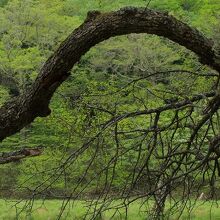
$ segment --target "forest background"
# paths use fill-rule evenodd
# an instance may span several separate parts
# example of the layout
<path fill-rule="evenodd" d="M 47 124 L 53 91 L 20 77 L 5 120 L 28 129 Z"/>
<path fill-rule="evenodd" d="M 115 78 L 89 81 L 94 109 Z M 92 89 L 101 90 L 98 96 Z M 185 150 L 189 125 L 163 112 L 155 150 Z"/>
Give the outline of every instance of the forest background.
<path fill-rule="evenodd" d="M 101 171 L 115 154 L 117 147 L 111 135 L 114 130 L 110 130 L 101 136 L 98 142 L 92 143 L 90 147 L 62 172 L 56 169 L 75 151 L 98 132 L 99 126 L 111 118 L 115 114 L 130 112 L 146 108 L 156 108 L 161 105 L 180 100 L 193 95 L 206 93 L 212 88 L 215 82 L 213 77 L 203 77 L 196 75 L 176 74 L 175 70 L 198 71 L 202 74 L 217 74 L 213 70 L 201 65 L 196 56 L 187 50 L 163 38 L 141 34 L 132 34 L 127 36 L 115 37 L 96 46 L 87 53 L 73 70 L 71 75 L 55 94 L 51 103 L 52 114 L 46 118 L 38 118 L 31 124 L 18 133 L 6 139 L 0 144 L 2 152 L 17 150 L 26 147 L 33 147 L 42 146 L 43 152 L 41 156 L 0 166 L 0 197 L 5 198 L 29 198 L 37 191 L 36 198 L 66 198 L 74 189 L 77 193 L 83 191 L 82 195 L 88 197 L 99 195 L 106 186 L 106 175 L 100 175 Z M 89 0 L 53 0 L 0 0 L 0 105 L 11 97 L 15 97 L 27 89 L 33 81 L 44 63 L 66 37 L 85 20 L 88 11 L 93 10 L 109 11 L 118 9 L 124 6 L 135 6 L 148 7 L 167 12 L 201 31 L 207 36 L 214 39 L 217 45 L 220 41 L 220 0 L 155 0 L 151 1 L 131 0 Z M 115 166 L 114 173 L 114 178 L 111 183 L 111 194 L 114 195 L 123 190 L 130 172 L 134 168 L 139 151 L 129 151 L 120 157 Z M 141 136 L 124 131 L 135 129 L 141 130 L 151 123 L 149 117 L 137 117 L 124 120 L 120 125 L 122 136 L 123 150 L 129 149 L 140 141 Z M 135 186 L 138 191 L 145 192 L 149 183 L 143 176 Z M 184 141 L 188 135 L 186 130 L 175 135 L 175 141 Z M 161 123 L 164 124 L 172 119 L 173 113 L 168 112 L 162 116 Z M 207 193 L 210 189 L 208 182 L 204 181 L 202 191 Z M 96 155 L 96 159 L 90 165 L 91 157 L 96 151 L 98 144 L 100 149 Z M 216 197 L 220 196 L 219 186 L 220 182 L 216 179 Z M 194 183 L 196 188 L 203 176 L 197 175 Z M 152 159 L 151 164 L 155 167 L 159 166 L 157 159 Z M 148 76 L 157 72 L 164 73 L 172 71 L 168 74 Z M 134 79 L 147 78 L 134 84 Z"/>

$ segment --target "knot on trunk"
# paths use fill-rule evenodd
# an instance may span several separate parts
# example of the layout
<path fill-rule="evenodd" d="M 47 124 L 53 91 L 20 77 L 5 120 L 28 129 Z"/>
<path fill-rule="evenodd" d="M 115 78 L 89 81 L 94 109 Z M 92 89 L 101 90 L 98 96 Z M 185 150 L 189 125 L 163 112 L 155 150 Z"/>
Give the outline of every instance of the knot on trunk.
<path fill-rule="evenodd" d="M 47 100 L 46 95 L 45 93 L 45 97 L 44 97 L 39 98 L 38 96 L 39 99 L 32 103 L 31 112 L 33 112 L 34 115 L 41 117 L 45 117 L 49 115 L 50 115 L 51 111 L 51 109 L 49 107 L 49 100 Z"/>
<path fill-rule="evenodd" d="M 89 22 L 94 20 L 99 16 L 101 15 L 101 12 L 97 10 L 92 10 L 94 11 L 89 11 L 87 14 L 87 16 L 85 22 Z"/>

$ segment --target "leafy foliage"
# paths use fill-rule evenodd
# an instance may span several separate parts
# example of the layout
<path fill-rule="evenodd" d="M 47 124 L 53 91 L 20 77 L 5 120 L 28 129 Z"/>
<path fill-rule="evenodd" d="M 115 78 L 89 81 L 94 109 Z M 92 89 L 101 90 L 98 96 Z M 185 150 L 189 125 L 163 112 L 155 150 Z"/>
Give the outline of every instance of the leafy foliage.
<path fill-rule="evenodd" d="M 132 118 L 128 117 L 116 123 L 116 127 L 106 128 L 103 132 L 102 128 L 115 117 L 129 113 L 157 108 L 162 105 L 173 104 L 177 101 L 183 101 L 197 94 L 204 94 L 215 88 L 215 80 L 207 75 L 207 72 L 215 76 L 215 72 L 201 65 L 193 54 L 185 49 L 159 37 L 133 34 L 126 36 L 114 38 L 100 44 L 87 53 L 73 70 L 71 75 L 67 81 L 56 93 L 51 103 L 52 114 L 46 119 L 38 119 L 19 133 L 0 143 L 2 151 L 27 146 L 45 145 L 44 156 L 30 160 L 23 161 L 12 166 L 8 165 L 1 166 L 0 172 L 4 180 L 0 182 L 3 196 L 19 196 L 28 197 L 33 190 L 40 197 L 60 197 L 68 195 L 73 191 L 78 193 L 84 190 L 84 195 L 98 195 L 109 188 L 107 183 L 111 182 L 111 191 L 113 195 L 123 190 L 125 185 L 132 184 L 135 177 L 131 175 L 132 171 L 139 172 L 142 168 L 152 143 L 152 137 L 144 134 L 130 131 L 152 129 L 154 125 L 151 115 L 143 115 Z M 53 52 L 66 36 L 82 22 L 86 16 L 87 11 L 100 9 L 104 11 L 114 10 L 126 5 L 148 7 L 164 10 L 195 26 L 219 41 L 219 1 L 193 0 L 151 1 L 148 6 L 148 1 L 88 0 L 57 0 L 53 1 L 45 0 L 12 0 L 10 1 L 0 1 L 0 74 L 5 74 L 13 78 L 18 85 L 20 91 L 24 92 L 36 77 L 47 57 Z M 180 144 L 183 150 L 187 149 L 187 145 L 181 145 L 190 138 L 190 132 L 187 128 L 177 132 L 172 136 L 170 132 L 164 133 L 165 145 L 170 146 L 168 141 L 171 137 L 174 145 Z M 168 111 L 161 113 L 158 126 L 162 127 L 170 123 L 177 115 L 184 120 L 189 111 L 181 108 L 180 112 Z M 154 184 L 157 178 L 156 174 L 149 180 L 145 173 L 138 179 L 135 190 L 144 192 Z M 153 169 L 163 168 L 163 160 L 157 159 L 165 153 L 157 149 L 158 158 L 154 155 L 149 162 L 149 166 Z M 0 104 L 10 97 L 10 88 L 0 85 Z M 199 102 L 191 116 L 201 118 L 201 106 L 208 101 L 204 99 L 203 103 Z M 14 194 L 4 193 L 3 189 L 21 186 Z M 195 179 L 197 185 L 201 181 L 202 175 L 197 175 Z M 120 141 L 113 137 L 116 131 L 120 133 Z M 214 130 L 219 130 L 218 118 L 215 118 L 216 126 Z M 83 154 L 78 156 L 74 153 L 82 150 Z M 169 174 L 174 170 L 176 166 L 170 167 Z M 185 169 L 184 165 L 180 165 L 180 172 Z M 201 132 L 206 131 L 208 124 Z M 92 141 L 94 136 L 99 137 Z M 214 35 L 213 26 L 216 30 Z M 195 155 L 190 158 L 195 159 Z M 89 141 L 90 147 L 87 147 Z"/>

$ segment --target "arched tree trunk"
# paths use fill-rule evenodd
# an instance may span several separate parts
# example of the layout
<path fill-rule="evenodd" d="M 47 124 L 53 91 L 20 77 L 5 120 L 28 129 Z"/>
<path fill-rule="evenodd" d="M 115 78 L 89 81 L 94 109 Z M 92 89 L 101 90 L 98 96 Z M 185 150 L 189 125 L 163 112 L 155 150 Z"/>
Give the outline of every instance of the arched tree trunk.
<path fill-rule="evenodd" d="M 213 49 L 213 41 L 207 38 L 197 30 L 188 26 L 188 25 L 165 13 L 143 8 L 126 7 L 114 12 L 105 13 L 101 13 L 97 11 L 89 12 L 86 20 L 80 27 L 73 31 L 61 45 L 55 53 L 50 57 L 42 68 L 37 78 L 30 89 L 23 94 L 3 105 L 0 109 L 0 141 L 9 136 L 17 132 L 30 123 L 37 117 L 45 117 L 50 114 L 49 103 L 54 92 L 69 75 L 72 68 L 89 49 L 98 43 L 103 41 L 111 37 L 133 33 L 142 33 L 153 34 L 165 37 L 183 46 L 196 53 L 199 57 L 202 64 L 205 64 L 220 72 L 220 61 L 219 54 Z M 219 100 L 218 96 L 214 100 Z"/>

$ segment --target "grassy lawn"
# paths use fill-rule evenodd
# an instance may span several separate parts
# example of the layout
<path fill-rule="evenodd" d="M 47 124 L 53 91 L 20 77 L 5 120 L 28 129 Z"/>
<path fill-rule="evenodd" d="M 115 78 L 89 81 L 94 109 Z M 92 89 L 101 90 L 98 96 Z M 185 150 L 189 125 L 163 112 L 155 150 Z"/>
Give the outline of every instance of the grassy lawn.
<path fill-rule="evenodd" d="M 54 220 L 56 219 L 63 201 L 57 200 L 45 200 L 47 201 L 37 200 L 35 201 L 33 207 L 31 214 L 28 214 L 27 210 L 22 212 L 23 213 L 17 216 L 16 213 L 20 212 L 21 208 L 25 206 L 25 201 L 15 207 L 15 201 L 4 200 L 0 200 L 0 219 L 3 220 L 21 219 L 36 220 Z M 181 219 L 206 220 L 210 219 L 215 220 L 220 220 L 220 209 L 216 203 L 210 202 L 206 202 L 204 205 L 202 202 L 198 202 L 195 209 L 190 214 L 186 212 L 182 215 Z M 78 201 L 73 204 L 71 201 L 68 205 L 66 210 L 63 215 L 62 219 L 67 219 L 76 220 L 82 219 L 82 217 L 85 213 L 86 207 L 85 209 L 86 203 L 82 201 Z M 133 220 L 147 220 L 147 213 L 143 211 L 145 207 L 140 208 L 140 202 L 135 202 L 129 206 L 128 213 L 128 219 Z M 117 220 L 125 219 L 125 213 L 123 208 L 120 212 L 121 214 L 117 213 L 113 219 Z M 99 219 L 108 220 L 112 215 L 114 211 L 108 211 L 103 214 L 102 218 L 96 218 Z M 167 218 L 172 220 L 177 219 L 177 216 L 174 216 Z"/>

